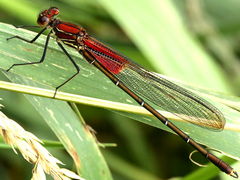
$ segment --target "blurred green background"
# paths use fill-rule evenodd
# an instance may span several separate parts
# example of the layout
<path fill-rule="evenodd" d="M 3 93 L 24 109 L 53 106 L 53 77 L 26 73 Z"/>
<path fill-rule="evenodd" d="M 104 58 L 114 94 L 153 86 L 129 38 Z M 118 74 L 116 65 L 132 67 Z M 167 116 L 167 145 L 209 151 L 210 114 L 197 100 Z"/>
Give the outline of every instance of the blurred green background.
<path fill-rule="evenodd" d="M 153 71 L 178 79 L 195 86 L 209 89 L 231 95 L 240 96 L 240 63 L 239 59 L 240 51 L 240 1 L 236 0 L 221 1 L 215 0 L 131 0 L 67 0 L 43 0 L 39 1 L 27 0 L 0 0 L 0 21 L 10 24 L 19 25 L 36 25 L 36 19 L 39 12 L 51 6 L 56 6 L 61 10 L 60 18 L 83 26 L 92 35 L 98 39 L 110 45 L 143 66 Z M 165 179 L 176 177 L 185 178 L 199 168 L 189 161 L 188 156 L 192 149 L 176 136 L 152 127 L 128 119 L 110 111 L 103 109 L 78 104 L 79 108 L 86 122 L 97 132 L 96 136 L 99 142 L 115 143 L 119 146 L 102 149 L 114 180 L 132 180 L 141 178 L 145 180 Z M 5 106 L 2 111 L 18 122 L 26 129 L 43 139 L 50 140 L 58 140 L 39 114 L 26 99 L 23 95 L 11 92 L 1 91 L 0 97 L 4 99 L 1 103 Z M 0 179 L 30 179 L 32 166 L 18 157 L 9 149 L 0 149 Z M 49 148 L 69 169 L 73 168 L 73 162 L 66 152 L 61 148 Z M 214 179 L 226 179 L 225 175 Z M 213 179 L 207 176 L 200 179 Z M 5 80 L 3 74 L 0 80 Z"/>

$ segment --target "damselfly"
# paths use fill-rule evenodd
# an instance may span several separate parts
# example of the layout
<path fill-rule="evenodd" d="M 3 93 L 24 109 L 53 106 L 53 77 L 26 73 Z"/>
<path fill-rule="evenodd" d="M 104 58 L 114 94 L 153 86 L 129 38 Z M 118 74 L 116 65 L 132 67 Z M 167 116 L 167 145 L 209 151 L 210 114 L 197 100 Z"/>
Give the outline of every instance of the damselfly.
<path fill-rule="evenodd" d="M 134 99 L 134 100 L 151 113 L 159 120 L 182 138 L 186 142 L 190 144 L 204 156 L 222 171 L 236 178 L 238 177 L 237 172 L 230 166 L 198 144 L 186 134 L 150 105 L 153 104 L 165 110 L 173 113 L 185 120 L 198 125 L 211 129 L 220 130 L 224 128 L 225 118 L 219 110 L 210 103 L 191 92 L 173 83 L 166 79 L 146 70 L 111 48 L 93 38 L 87 33 L 85 29 L 80 26 L 67 22 L 62 21 L 55 16 L 59 14 L 59 9 L 54 6 L 40 13 L 37 21 L 39 26 L 43 28 L 33 40 L 28 40 L 19 36 L 14 36 L 7 39 L 9 40 L 15 38 L 20 39 L 29 43 L 33 43 L 46 29 L 51 29 L 47 36 L 42 57 L 40 61 L 20 64 L 13 64 L 7 71 L 16 66 L 42 63 L 44 61 L 49 40 L 52 35 L 55 35 L 56 41 L 59 46 L 66 55 L 76 69 L 76 72 L 68 79 L 56 88 L 54 96 L 55 97 L 57 90 L 76 76 L 80 72 L 80 68 L 64 47 L 63 44 L 71 47 L 77 50 L 88 62 L 96 67 L 110 79 L 113 83 L 124 91 Z"/>

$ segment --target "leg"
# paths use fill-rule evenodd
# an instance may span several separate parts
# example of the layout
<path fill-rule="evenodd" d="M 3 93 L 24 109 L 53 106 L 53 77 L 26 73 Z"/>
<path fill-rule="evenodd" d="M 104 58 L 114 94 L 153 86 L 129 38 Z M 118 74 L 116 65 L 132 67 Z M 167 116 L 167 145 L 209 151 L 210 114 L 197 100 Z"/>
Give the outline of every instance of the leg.
<path fill-rule="evenodd" d="M 43 28 L 36 36 L 36 38 L 35 36 L 32 40 L 28 40 L 19 36 L 13 36 L 9 38 L 7 38 L 7 41 L 11 39 L 16 38 L 24 41 L 29 43 L 33 43 L 47 28 L 47 27 Z"/>
<path fill-rule="evenodd" d="M 61 87 L 71 80 L 78 74 L 79 74 L 80 70 L 80 69 L 76 63 L 69 54 L 60 42 L 57 42 L 59 46 L 63 51 L 65 54 L 69 59 L 76 69 L 78 71 L 75 73 L 69 78 L 64 82 L 55 88 L 55 92 L 53 98 L 55 98 L 57 92 L 60 87 Z"/>
<path fill-rule="evenodd" d="M 14 64 L 9 68 L 6 70 L 8 72 L 9 71 L 15 66 L 27 65 L 34 64 L 39 64 L 43 62 L 45 58 L 46 53 L 48 44 L 50 37 L 50 36 L 52 32 L 51 30 L 50 32 L 47 36 L 46 41 L 44 46 L 44 50 L 41 58 L 40 61 L 35 62 L 25 63 Z M 40 35 L 40 33 L 44 32 L 42 30 L 32 41 L 34 42 Z M 28 42 L 29 41 L 21 38 L 22 37 L 15 36 L 11 38 L 17 37 L 15 38 L 21 39 Z M 29 43 L 32 43 L 30 40 Z"/>
<path fill-rule="evenodd" d="M 32 25 L 12 25 L 16 28 L 42 28 L 40 26 Z"/>

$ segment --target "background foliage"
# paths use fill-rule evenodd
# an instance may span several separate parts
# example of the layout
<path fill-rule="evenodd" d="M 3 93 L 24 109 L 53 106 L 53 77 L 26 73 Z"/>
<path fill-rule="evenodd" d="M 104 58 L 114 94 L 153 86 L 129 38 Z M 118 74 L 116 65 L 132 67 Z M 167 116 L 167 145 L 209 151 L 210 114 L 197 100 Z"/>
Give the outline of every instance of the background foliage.
<path fill-rule="evenodd" d="M 54 1 L 45 0 L 39 1 L 21 0 L 2 1 L 0 3 L 0 21 L 10 24 L 24 24 L 28 25 L 35 24 L 38 12 L 51 6 L 59 6 L 61 13 L 60 18 L 72 22 L 79 24 L 86 28 L 89 33 L 118 50 L 145 67 L 149 69 L 183 81 L 196 87 L 208 88 L 210 92 L 218 91 L 230 95 L 239 95 L 239 55 L 240 1 L 234 0 L 220 2 L 216 0 L 169 0 L 160 1 L 148 0 L 131 1 L 127 0 L 96 0 L 80 1 L 72 0 L 64 1 L 60 0 Z M 197 172 L 198 168 L 188 161 L 188 154 L 193 150 L 183 143 L 178 137 L 155 128 L 130 120 L 125 117 L 107 110 L 95 107 L 78 104 L 81 113 L 87 123 L 98 132 L 96 136 L 99 142 L 113 142 L 118 144 L 117 148 L 107 148 L 103 150 L 106 159 L 114 179 L 155 179 L 175 177 L 180 177 L 196 179 L 194 175 L 195 169 L 198 177 L 207 179 L 215 176 L 218 172 L 210 167 Z M 1 91 L 1 96 L 4 100 L 4 112 L 43 139 L 58 140 L 43 120 L 46 114 L 40 110 L 44 105 L 37 108 L 33 101 L 41 102 L 35 98 L 27 97 L 17 93 Z M 26 179 L 30 177 L 29 170 L 30 166 L 22 161 L 8 149 L 1 151 L 0 168 L 1 179 Z M 63 149 L 49 149 L 71 168 L 73 162 Z M 48 61 L 55 60 L 49 54 Z M 221 135 L 218 139 L 212 139 L 221 143 Z M 25 68 L 19 74 L 27 73 Z M 35 50 L 41 54 L 41 48 Z M 6 78 L 2 74 L 1 81 Z M 220 174 L 222 179 L 228 178 Z M 9 46 L 15 46 L 12 41 Z M 29 56 L 35 56 L 33 51 Z M 13 80 L 16 76 L 8 77 Z M 50 49 L 55 49 L 53 44 Z M 65 91 L 71 90 L 66 87 Z M 86 92 L 91 90 L 85 88 Z M 12 171 L 16 172 L 14 177 Z M 43 40 L 38 44 L 42 45 Z M 112 178 L 109 175 L 106 179 Z M 61 59 L 65 59 L 62 54 Z M 238 102 L 237 98 L 232 98 Z M 62 138 L 58 133 L 58 138 Z M 215 172 L 212 176 L 210 172 Z"/>

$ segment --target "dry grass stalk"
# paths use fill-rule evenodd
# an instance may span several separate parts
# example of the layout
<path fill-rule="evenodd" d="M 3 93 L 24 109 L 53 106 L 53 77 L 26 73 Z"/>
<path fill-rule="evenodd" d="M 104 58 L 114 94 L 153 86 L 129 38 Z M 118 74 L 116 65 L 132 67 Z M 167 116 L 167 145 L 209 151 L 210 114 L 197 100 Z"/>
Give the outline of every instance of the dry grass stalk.
<path fill-rule="evenodd" d="M 58 164 L 63 164 L 63 163 L 51 155 L 41 144 L 42 142 L 36 136 L 31 133 L 26 131 L 18 124 L 14 121 L 10 119 L 1 112 L 0 113 L 0 135 L 2 135 L 6 143 L 10 145 L 13 149 L 16 154 L 18 152 L 14 149 L 17 148 L 26 160 L 31 163 L 35 164 L 33 172 L 32 180 L 46 180 L 45 172 L 46 173 L 52 176 L 54 180 L 69 180 L 74 179 L 85 180 L 73 172 L 69 170 L 59 167 Z"/>

